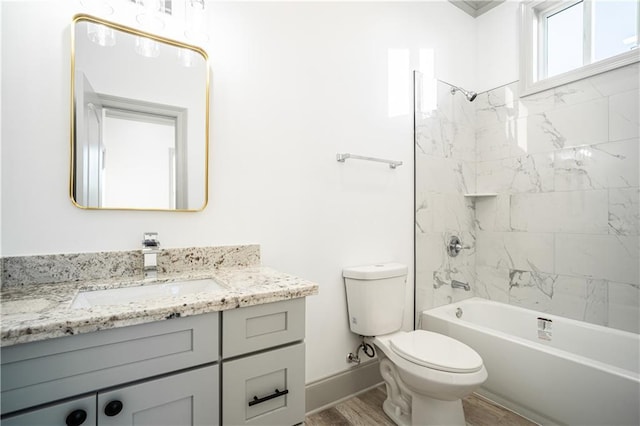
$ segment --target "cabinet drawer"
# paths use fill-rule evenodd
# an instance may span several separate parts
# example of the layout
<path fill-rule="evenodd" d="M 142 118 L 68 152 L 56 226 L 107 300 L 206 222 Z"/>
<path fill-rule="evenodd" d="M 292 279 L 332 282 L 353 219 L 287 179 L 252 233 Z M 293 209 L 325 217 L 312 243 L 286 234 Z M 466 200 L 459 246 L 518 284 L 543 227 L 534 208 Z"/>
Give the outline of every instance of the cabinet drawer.
<path fill-rule="evenodd" d="M 223 312 L 222 352 L 224 359 L 304 339 L 305 327 L 305 298 L 299 298 L 290 300 L 236 309 Z"/>
<path fill-rule="evenodd" d="M 96 332 L 7 347 L 1 349 L 2 405 L 2 414 L 95 390 L 202 364 L 217 361 L 219 356 L 218 313 L 212 313 Z"/>
<path fill-rule="evenodd" d="M 304 377 L 305 371 L 305 349 L 304 342 L 290 346 L 230 361 L 223 361 L 222 367 L 223 387 L 223 425 L 291 425 L 303 422 L 305 413 Z"/>
<path fill-rule="evenodd" d="M 1 422 L 3 426 L 35 426 L 39 425 L 56 426 L 63 426 L 76 424 L 86 426 L 96 425 L 96 395 L 92 394 L 88 396 L 30 411 L 14 416 L 3 418 Z M 72 422 L 75 418 L 76 422 Z M 84 416 L 84 421 L 81 421 Z"/>

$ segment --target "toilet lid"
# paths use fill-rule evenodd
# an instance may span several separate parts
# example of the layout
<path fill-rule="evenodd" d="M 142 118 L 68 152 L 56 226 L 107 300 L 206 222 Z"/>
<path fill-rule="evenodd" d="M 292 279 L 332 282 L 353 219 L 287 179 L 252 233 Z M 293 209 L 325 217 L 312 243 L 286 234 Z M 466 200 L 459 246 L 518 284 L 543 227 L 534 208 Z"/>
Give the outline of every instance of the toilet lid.
<path fill-rule="evenodd" d="M 411 362 L 430 368 L 442 371 L 460 373 L 468 373 L 477 371 L 481 369 L 483 362 L 479 354 L 467 345 L 448 336 L 423 330 L 418 330 L 401 334 L 391 339 L 390 344 L 392 350 L 403 358 Z"/>

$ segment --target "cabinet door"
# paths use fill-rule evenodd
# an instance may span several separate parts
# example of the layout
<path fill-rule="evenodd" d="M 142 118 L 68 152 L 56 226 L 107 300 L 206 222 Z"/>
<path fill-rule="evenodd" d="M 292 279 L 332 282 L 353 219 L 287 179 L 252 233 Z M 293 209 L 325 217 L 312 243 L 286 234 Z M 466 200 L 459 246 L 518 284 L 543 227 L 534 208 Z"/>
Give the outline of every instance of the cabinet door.
<path fill-rule="evenodd" d="M 92 395 L 57 404 L 43 408 L 33 410 L 19 415 L 3 418 L 1 422 L 2 426 L 63 426 L 67 425 L 86 426 L 96 426 L 96 397 L 93 393 Z"/>
<path fill-rule="evenodd" d="M 161 426 L 215 425 L 219 424 L 219 365 L 213 365 L 145 382 L 98 394 L 98 426 L 112 425 Z"/>
<path fill-rule="evenodd" d="M 291 425 L 303 422 L 305 413 L 305 347 L 303 343 L 293 345 L 229 361 L 223 361 L 222 368 L 223 384 L 222 425 Z"/>

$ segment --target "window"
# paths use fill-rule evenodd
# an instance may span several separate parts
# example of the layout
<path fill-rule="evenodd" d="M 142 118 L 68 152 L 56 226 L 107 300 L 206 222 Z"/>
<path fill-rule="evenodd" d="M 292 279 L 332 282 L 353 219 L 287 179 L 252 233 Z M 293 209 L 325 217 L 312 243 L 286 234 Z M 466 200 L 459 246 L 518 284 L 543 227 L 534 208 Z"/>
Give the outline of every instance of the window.
<path fill-rule="evenodd" d="M 581 67 L 583 63 L 584 53 L 584 40 L 583 36 L 584 26 L 583 18 L 584 8 L 584 3 L 581 1 L 559 11 L 554 11 L 540 18 L 540 30 L 543 36 L 543 41 L 540 45 L 538 55 L 542 60 L 540 73 L 543 78 L 552 76 Z"/>
<path fill-rule="evenodd" d="M 638 61 L 640 57 L 638 46 L 638 30 L 640 18 L 639 2 L 634 0 L 556 0 L 554 1 L 530 1 L 522 4 L 521 41 L 521 91 L 523 95 L 531 94 L 548 89 Z"/>

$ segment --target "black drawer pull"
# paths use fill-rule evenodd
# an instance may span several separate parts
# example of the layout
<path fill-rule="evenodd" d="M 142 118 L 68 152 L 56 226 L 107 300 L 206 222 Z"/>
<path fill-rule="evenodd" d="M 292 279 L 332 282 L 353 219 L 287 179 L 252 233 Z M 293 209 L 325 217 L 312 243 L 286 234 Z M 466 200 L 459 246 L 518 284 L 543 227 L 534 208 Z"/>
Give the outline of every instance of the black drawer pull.
<path fill-rule="evenodd" d="M 66 425 L 69 426 L 78 426 L 82 425 L 85 421 L 87 417 L 87 413 L 86 411 L 81 409 L 77 409 L 70 413 L 66 418 Z"/>
<path fill-rule="evenodd" d="M 252 401 L 249 401 L 248 405 L 251 406 L 270 400 L 287 394 L 289 393 L 289 390 L 286 390 L 280 391 L 276 388 L 274 393 L 265 397 L 261 398 L 254 396 Z"/>
<path fill-rule="evenodd" d="M 113 400 L 106 404 L 105 408 L 104 406 L 104 411 L 105 415 L 111 417 L 115 416 L 120 413 L 123 407 L 123 403 L 121 401 L 117 400 Z"/>

